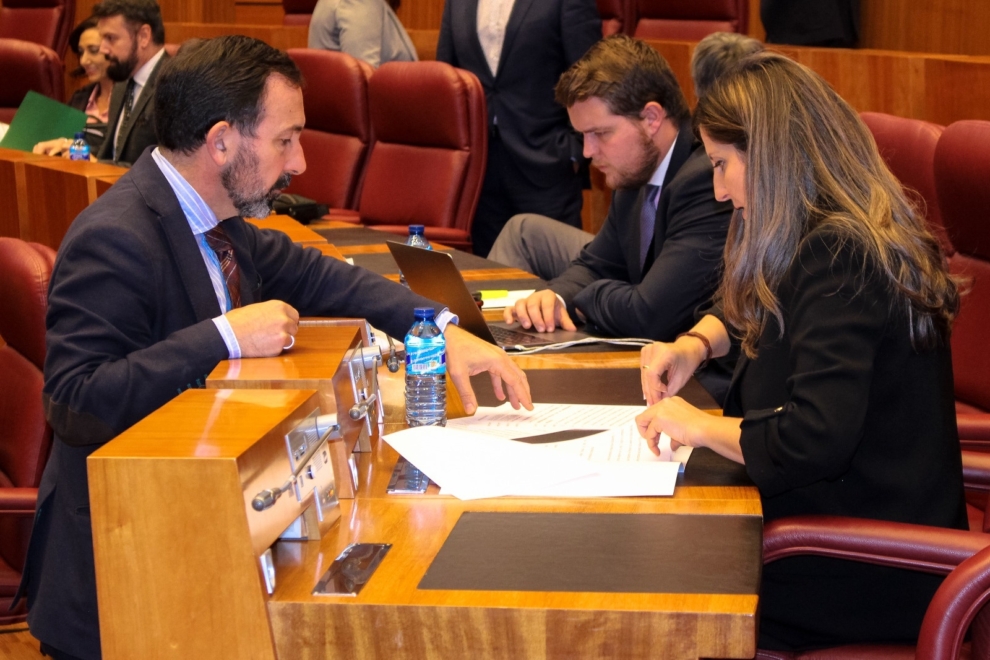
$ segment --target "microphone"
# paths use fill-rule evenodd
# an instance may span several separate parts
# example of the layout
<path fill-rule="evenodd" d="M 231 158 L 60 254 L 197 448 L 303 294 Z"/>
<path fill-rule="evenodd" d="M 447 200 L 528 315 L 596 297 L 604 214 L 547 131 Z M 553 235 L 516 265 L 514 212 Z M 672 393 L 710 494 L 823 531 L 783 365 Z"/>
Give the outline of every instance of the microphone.
<path fill-rule="evenodd" d="M 389 349 L 389 356 L 386 363 L 388 370 L 392 373 L 396 373 L 399 371 L 400 361 L 396 353 L 396 349 L 394 341 L 392 337 L 388 335 Z"/>

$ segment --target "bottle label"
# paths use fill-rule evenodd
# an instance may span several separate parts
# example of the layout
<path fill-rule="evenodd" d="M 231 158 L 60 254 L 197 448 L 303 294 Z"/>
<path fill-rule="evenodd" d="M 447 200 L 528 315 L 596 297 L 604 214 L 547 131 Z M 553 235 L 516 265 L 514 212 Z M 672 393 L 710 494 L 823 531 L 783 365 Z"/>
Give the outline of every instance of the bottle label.
<path fill-rule="evenodd" d="M 412 375 L 442 375 L 446 373 L 445 360 L 445 342 L 437 342 L 431 338 L 425 339 L 408 335 L 405 342 L 406 354 L 406 373 Z"/>

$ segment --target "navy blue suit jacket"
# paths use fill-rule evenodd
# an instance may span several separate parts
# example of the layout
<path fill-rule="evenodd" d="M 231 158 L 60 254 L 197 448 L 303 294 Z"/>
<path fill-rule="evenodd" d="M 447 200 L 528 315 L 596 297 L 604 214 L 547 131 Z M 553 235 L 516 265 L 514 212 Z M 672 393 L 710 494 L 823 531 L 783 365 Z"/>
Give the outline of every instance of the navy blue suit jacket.
<path fill-rule="evenodd" d="M 87 659 L 99 657 L 100 647 L 86 465 L 86 456 L 187 388 L 202 386 L 206 377 L 229 352 L 212 319 L 222 313 L 195 238 L 173 192 L 148 150 L 126 175 L 73 222 L 59 250 L 50 283 L 44 392 L 46 415 L 55 432 L 52 454 L 41 481 L 37 512 L 21 589 L 28 594 L 29 622 L 34 636 L 62 651 Z M 241 271 L 241 298 L 243 305 L 275 299 L 289 303 L 304 316 L 320 315 L 362 317 L 389 333 L 400 337 L 413 324 L 413 307 L 434 304 L 373 273 L 295 245 L 283 233 L 258 229 L 237 217 L 224 222 Z"/>
<path fill-rule="evenodd" d="M 549 187 L 574 174 L 574 162 L 581 159 L 583 146 L 580 135 L 571 130 L 566 110 L 554 101 L 554 89 L 561 75 L 601 37 L 601 23 L 595 0 L 515 0 L 507 25 L 497 71 L 492 75 L 476 31 L 478 0 L 447 0 L 444 7 L 436 59 L 475 73 L 484 87 L 490 124 L 497 117 L 499 137 L 518 169 L 540 187 Z"/>

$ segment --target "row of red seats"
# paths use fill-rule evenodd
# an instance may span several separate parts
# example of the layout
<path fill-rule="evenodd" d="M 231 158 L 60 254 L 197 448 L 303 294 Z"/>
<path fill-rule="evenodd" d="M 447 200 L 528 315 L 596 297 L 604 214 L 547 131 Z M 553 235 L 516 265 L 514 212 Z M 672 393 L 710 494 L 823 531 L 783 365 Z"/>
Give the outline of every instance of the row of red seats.
<path fill-rule="evenodd" d="M 597 0 L 597 6 L 602 20 L 603 36 L 622 33 L 645 39 L 699 40 L 711 33 L 719 31 L 745 33 L 748 25 L 749 0 Z M 316 0 L 282 0 L 285 25 L 308 25 Z"/>
<path fill-rule="evenodd" d="M 409 224 L 424 224 L 427 238 L 470 252 L 471 224 L 483 180 L 487 154 L 487 114 L 483 87 L 472 73 L 438 62 L 390 62 L 375 70 L 366 63 L 343 53 L 308 49 L 292 49 L 288 52 L 305 77 L 304 102 L 307 123 L 301 138 L 307 161 L 307 172 L 294 178 L 288 190 L 326 204 L 331 208 L 330 218 L 357 222 L 378 229 L 405 235 Z"/>

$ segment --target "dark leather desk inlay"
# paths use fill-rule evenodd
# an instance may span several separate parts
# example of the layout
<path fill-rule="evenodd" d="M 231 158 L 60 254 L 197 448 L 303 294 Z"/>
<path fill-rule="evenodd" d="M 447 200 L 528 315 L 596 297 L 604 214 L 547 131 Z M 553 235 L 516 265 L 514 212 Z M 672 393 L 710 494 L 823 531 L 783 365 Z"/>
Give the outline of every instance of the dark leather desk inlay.
<path fill-rule="evenodd" d="M 596 369 L 525 369 L 534 401 L 544 403 L 601 404 L 646 406 L 642 392 L 639 369 L 617 369 L 600 368 Z M 705 409 L 719 408 L 710 395 L 692 378 L 680 393 L 684 399 L 696 406 Z M 498 406 L 502 403 L 495 398 L 489 375 L 485 373 L 473 377 L 471 382 L 481 406 Z M 604 351 L 607 344 L 595 345 L 597 351 Z"/>
<path fill-rule="evenodd" d="M 324 237 L 331 243 L 338 247 L 345 246 L 384 244 L 389 240 L 402 240 L 398 236 L 390 233 L 378 231 L 359 226 L 349 228 L 312 228 L 319 234 Z"/>
<path fill-rule="evenodd" d="M 651 593 L 757 594 L 761 568 L 762 523 L 758 516 L 466 512 L 461 516 L 419 584 L 419 589 L 450 590 Z"/>

